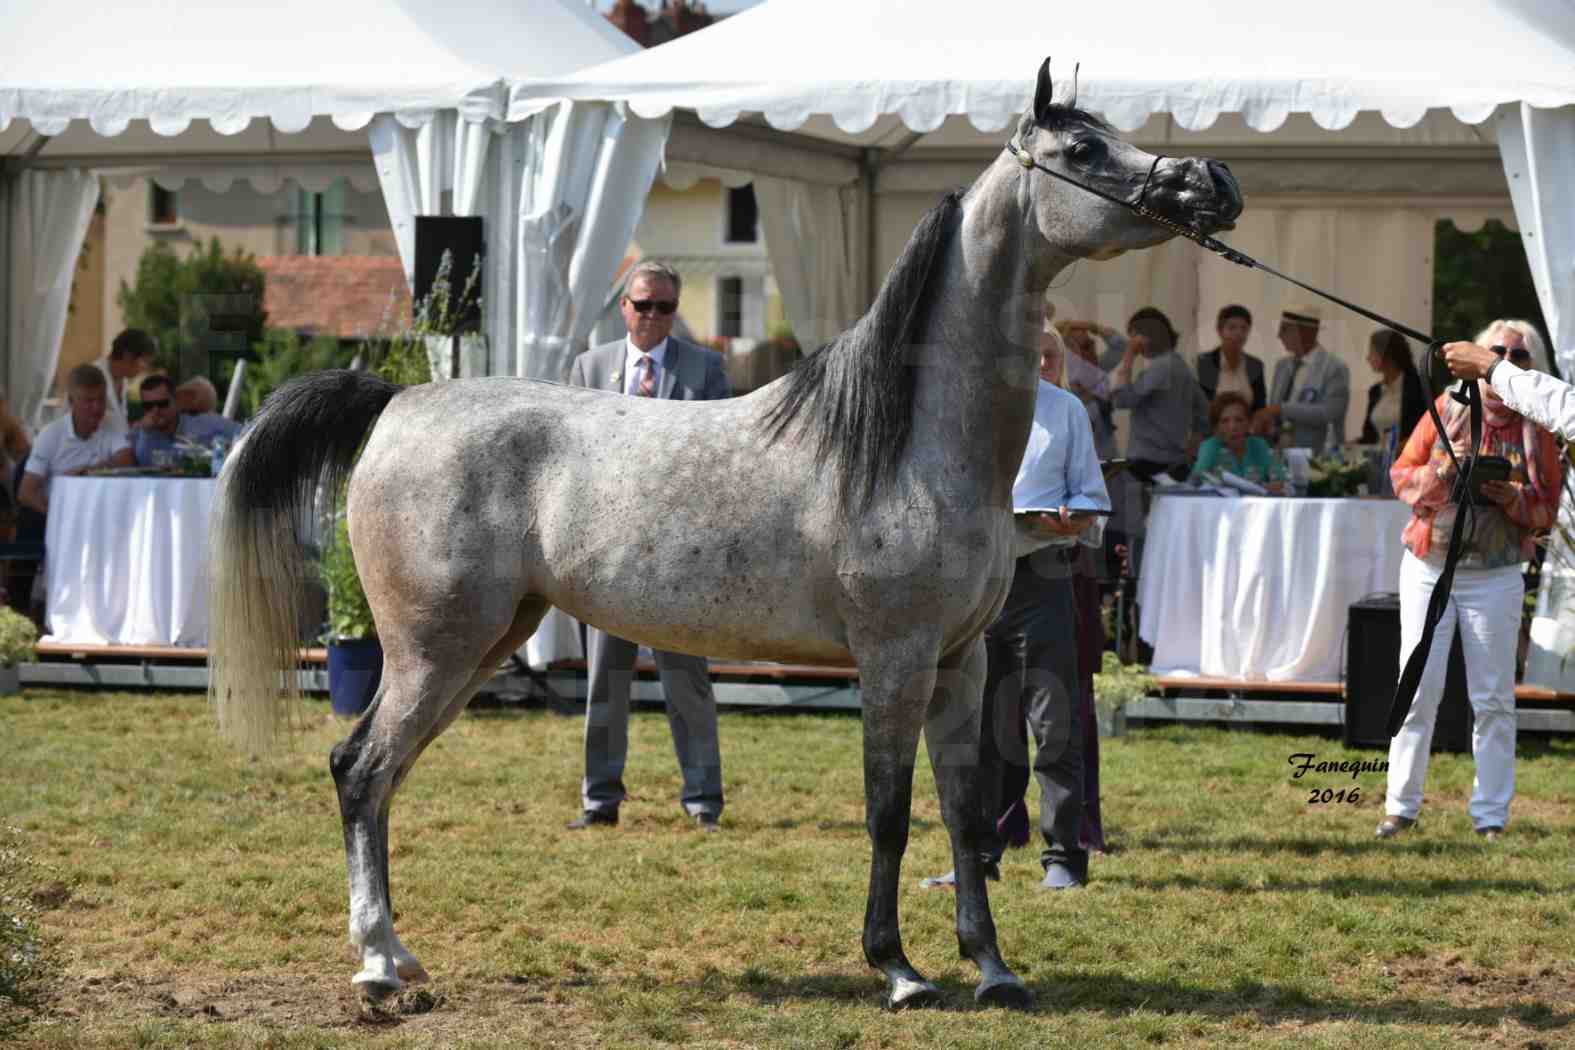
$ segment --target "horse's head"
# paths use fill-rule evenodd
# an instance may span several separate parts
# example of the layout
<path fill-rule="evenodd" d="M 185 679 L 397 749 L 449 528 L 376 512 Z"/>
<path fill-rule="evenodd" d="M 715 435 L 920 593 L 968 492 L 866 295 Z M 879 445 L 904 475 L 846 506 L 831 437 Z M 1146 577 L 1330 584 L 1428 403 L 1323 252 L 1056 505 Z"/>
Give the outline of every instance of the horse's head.
<path fill-rule="evenodd" d="M 1106 123 L 1075 106 L 1053 102 L 1048 58 L 1040 68 L 1032 108 L 1022 117 L 1009 159 L 1023 166 L 1023 178 L 1033 180 L 1031 197 L 1035 223 L 1048 242 L 1059 251 L 1075 257 L 1109 258 L 1127 250 L 1156 246 L 1176 234 L 1142 215 L 1128 205 L 1138 205 L 1204 235 L 1231 227 L 1242 210 L 1242 198 L 1236 180 L 1221 162 L 1196 158 L 1162 158 L 1121 141 Z"/>

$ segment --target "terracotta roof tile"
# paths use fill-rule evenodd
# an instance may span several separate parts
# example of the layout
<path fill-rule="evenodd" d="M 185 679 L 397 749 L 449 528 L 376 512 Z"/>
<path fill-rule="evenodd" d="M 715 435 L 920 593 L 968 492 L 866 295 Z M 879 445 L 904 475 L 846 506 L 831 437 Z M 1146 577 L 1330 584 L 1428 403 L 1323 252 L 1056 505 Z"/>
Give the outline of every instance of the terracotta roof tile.
<path fill-rule="evenodd" d="M 409 323 L 410 294 L 400 259 L 393 256 L 282 256 L 257 259 L 265 275 L 265 305 L 269 326 L 351 340 L 383 334 Z"/>

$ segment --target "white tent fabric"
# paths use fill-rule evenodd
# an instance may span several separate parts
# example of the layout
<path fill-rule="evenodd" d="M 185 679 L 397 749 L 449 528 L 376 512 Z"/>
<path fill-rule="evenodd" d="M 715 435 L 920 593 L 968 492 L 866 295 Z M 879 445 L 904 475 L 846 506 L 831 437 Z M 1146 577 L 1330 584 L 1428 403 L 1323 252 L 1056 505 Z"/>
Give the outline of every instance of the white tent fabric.
<path fill-rule="evenodd" d="M 437 111 L 454 111 L 471 122 L 503 118 L 508 76 L 555 75 L 628 52 L 626 37 L 582 3 L 565 0 L 500 5 L 484 0 L 450 0 L 440 5 L 388 0 L 233 0 L 208 4 L 174 3 L 169 0 L 120 0 L 108 6 L 0 0 L 0 20 L 8 30 L 0 39 L 0 129 L 20 118 L 46 136 L 64 131 L 71 120 L 86 120 L 100 136 L 119 136 L 135 121 L 146 120 L 159 136 L 178 136 L 195 121 L 205 121 L 222 134 L 240 133 L 256 118 L 265 118 L 281 133 L 301 131 L 315 116 L 328 116 L 341 129 L 359 130 L 378 113 L 392 113 L 411 126 L 428 122 Z"/>
<path fill-rule="evenodd" d="M 9 189 L 6 224 L 9 237 L 9 257 L 12 270 L 29 278 L 10 285 L 6 314 L 9 324 L 8 343 L 14 349 L 7 363 L 6 392 L 12 411 L 21 419 L 37 425 L 44 401 L 54 377 L 70 301 L 75 265 L 100 193 L 98 178 L 80 171 L 29 171 L 20 174 Z"/>
<path fill-rule="evenodd" d="M 560 79 L 516 84 L 509 104 L 516 113 L 553 97 L 625 99 L 641 115 L 655 117 L 677 108 L 695 110 L 706 123 L 719 127 L 755 111 L 778 129 L 796 129 L 813 115 L 828 114 L 843 132 L 861 133 L 892 113 L 915 131 L 931 131 L 949 114 L 966 114 L 980 130 L 998 130 L 1019 110 L 1042 58 L 1054 54 L 1066 83 L 1078 62 L 1086 75 L 1077 100 L 1126 131 L 1136 129 L 1155 113 L 1170 113 L 1189 130 L 1209 127 L 1221 113 L 1240 113 L 1260 132 L 1278 127 L 1290 113 L 1309 112 L 1322 128 L 1343 128 L 1361 111 L 1376 110 L 1397 127 L 1416 123 L 1429 107 L 1449 107 L 1466 123 L 1481 123 L 1499 104 L 1523 101 L 1540 108 L 1564 105 L 1575 95 L 1575 6 L 1556 0 L 1389 0 L 1329 0 L 1303 12 L 1267 14 L 1260 0 L 1202 0 L 1182 5 L 1153 0 L 1076 12 L 1034 0 L 975 0 L 964 8 L 949 0 L 773 0 L 650 52 Z M 1484 68 L 1481 55 L 1513 55 L 1515 60 Z"/>
<path fill-rule="evenodd" d="M 865 306 L 856 298 L 862 267 L 862 243 L 857 194 L 852 188 L 811 184 L 796 180 L 761 177 L 754 182 L 760 223 L 787 318 L 801 346 L 811 350 L 845 330 L 857 319 Z"/>
<path fill-rule="evenodd" d="M 527 143 L 520 173 L 518 259 L 520 299 L 518 305 L 519 342 L 513 375 L 566 382 L 574 356 L 583 349 L 637 225 L 657 172 L 670 125 L 667 117 L 649 120 L 628 115 L 620 105 L 567 103 L 533 116 L 516 134 Z"/>
<path fill-rule="evenodd" d="M 1575 376 L 1575 176 L 1575 105 L 1542 111 L 1524 105 L 1504 111 L 1498 122 L 1498 141 L 1520 229 L 1559 369 L 1566 378 Z M 1565 539 L 1575 528 L 1575 499 L 1567 486 L 1559 509 L 1564 535 L 1555 535 L 1546 558 L 1531 631 L 1531 646 L 1527 661 L 1526 681 L 1575 692 L 1575 660 L 1565 659 L 1575 651 L 1575 551 Z"/>

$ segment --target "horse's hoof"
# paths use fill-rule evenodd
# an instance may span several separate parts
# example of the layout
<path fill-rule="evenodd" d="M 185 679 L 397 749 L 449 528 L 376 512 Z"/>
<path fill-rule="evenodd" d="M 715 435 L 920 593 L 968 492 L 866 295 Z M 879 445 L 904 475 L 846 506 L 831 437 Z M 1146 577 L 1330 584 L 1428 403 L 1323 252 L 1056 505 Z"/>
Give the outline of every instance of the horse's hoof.
<path fill-rule="evenodd" d="M 975 1000 L 978 1005 L 985 1007 L 998 1007 L 1021 1010 L 1032 1008 L 1033 998 L 1031 993 L 1021 980 L 1014 975 L 1006 978 L 989 981 L 981 981 L 975 992 Z"/>
<path fill-rule="evenodd" d="M 364 970 L 352 977 L 352 983 L 363 999 L 375 1003 L 385 1000 L 400 991 L 401 983 L 398 977 L 379 970 Z"/>
<path fill-rule="evenodd" d="M 928 981 L 903 978 L 892 979 L 889 993 L 885 1005 L 888 1010 L 896 1011 L 937 1005 L 941 1000 L 941 991 Z"/>

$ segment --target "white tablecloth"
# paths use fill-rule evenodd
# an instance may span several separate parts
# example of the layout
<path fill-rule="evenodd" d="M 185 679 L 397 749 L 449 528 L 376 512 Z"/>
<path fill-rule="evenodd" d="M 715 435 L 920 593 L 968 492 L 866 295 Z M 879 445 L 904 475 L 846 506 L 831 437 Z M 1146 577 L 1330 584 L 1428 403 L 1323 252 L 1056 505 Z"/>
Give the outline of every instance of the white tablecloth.
<path fill-rule="evenodd" d="M 216 482 L 201 478 L 58 477 L 51 480 L 46 539 L 48 640 L 62 643 L 205 646 L 208 624 L 206 570 L 209 514 Z"/>
<path fill-rule="evenodd" d="M 1139 586 L 1140 637 L 1155 648 L 1150 666 L 1155 674 L 1188 674 L 1271 681 L 1336 681 L 1342 677 L 1342 642 L 1349 605 L 1372 593 L 1396 591 L 1403 548 L 1400 535 L 1410 515 L 1409 506 L 1395 500 L 1166 497 L 1155 497 L 1147 526 Z"/>

